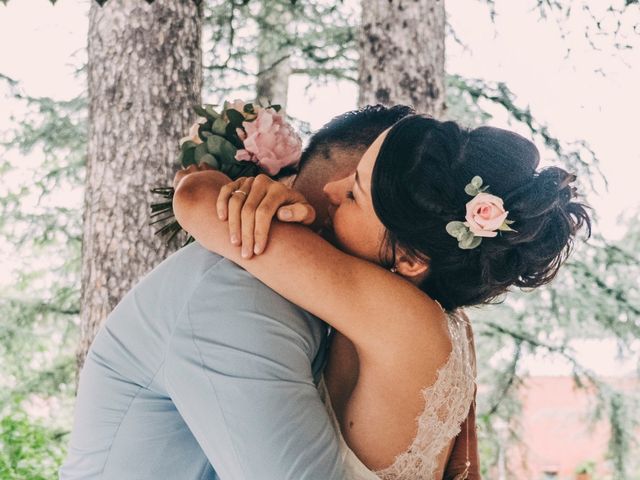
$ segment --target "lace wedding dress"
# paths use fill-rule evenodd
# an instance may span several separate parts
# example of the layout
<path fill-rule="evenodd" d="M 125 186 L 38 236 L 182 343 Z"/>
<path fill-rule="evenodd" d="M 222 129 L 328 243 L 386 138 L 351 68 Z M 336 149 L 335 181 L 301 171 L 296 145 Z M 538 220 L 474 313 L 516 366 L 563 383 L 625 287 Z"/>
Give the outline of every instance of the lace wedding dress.
<path fill-rule="evenodd" d="M 319 386 L 321 396 L 338 434 L 340 445 L 340 451 L 346 474 L 345 480 L 432 480 L 438 470 L 441 453 L 448 447 L 449 443 L 460 431 L 460 427 L 466 418 L 473 398 L 475 383 L 475 360 L 472 355 L 465 320 L 449 313 L 448 327 L 453 349 L 446 363 L 439 369 L 436 382 L 422 391 L 425 401 L 425 411 L 417 418 L 418 426 L 417 435 L 409 448 L 403 453 L 397 456 L 393 464 L 382 470 L 374 472 L 368 469 L 347 445 L 340 431 L 340 427 L 323 380 Z"/>

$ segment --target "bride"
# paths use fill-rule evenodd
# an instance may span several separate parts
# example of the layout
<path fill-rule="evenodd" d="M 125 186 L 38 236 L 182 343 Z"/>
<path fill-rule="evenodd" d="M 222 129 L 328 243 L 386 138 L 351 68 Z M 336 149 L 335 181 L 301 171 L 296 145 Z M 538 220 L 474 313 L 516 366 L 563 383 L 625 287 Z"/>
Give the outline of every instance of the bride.
<path fill-rule="evenodd" d="M 475 384 L 475 367 L 467 322 L 457 308 L 485 304 L 503 295 L 512 286 L 534 288 L 550 281 L 568 254 L 578 230 L 591 224 L 584 205 L 573 200 L 575 176 L 555 167 L 538 170 L 539 154 L 533 143 L 514 133 L 487 126 L 468 131 L 453 123 L 411 114 L 380 135 L 366 151 L 353 175 L 326 185 L 333 235 L 330 243 L 303 226 L 270 221 L 281 206 L 305 201 L 291 191 L 274 204 L 274 193 L 287 188 L 264 177 L 231 181 L 218 171 L 179 172 L 173 207 L 180 224 L 205 247 L 234 261 L 283 296 L 329 323 L 336 330 L 322 391 L 329 412 L 340 431 L 343 455 L 349 479 L 441 479 L 453 441 L 471 405 Z"/>

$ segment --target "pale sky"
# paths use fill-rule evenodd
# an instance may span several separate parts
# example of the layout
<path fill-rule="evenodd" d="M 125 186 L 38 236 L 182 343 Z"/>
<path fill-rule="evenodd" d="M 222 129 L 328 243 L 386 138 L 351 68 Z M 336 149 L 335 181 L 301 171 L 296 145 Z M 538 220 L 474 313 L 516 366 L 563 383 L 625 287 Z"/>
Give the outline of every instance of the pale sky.
<path fill-rule="evenodd" d="M 447 72 L 489 80 L 506 82 L 517 95 L 521 105 L 529 105 L 538 120 L 549 125 L 556 134 L 565 140 L 586 139 L 602 161 L 601 167 L 609 182 L 609 191 L 589 198 L 601 218 L 597 230 L 612 239 L 619 237 L 623 231 L 616 223 L 618 214 L 640 206 L 637 184 L 640 174 L 640 147 L 638 141 L 638 112 L 640 108 L 640 43 L 637 34 L 633 40 L 635 49 L 616 57 L 610 50 L 596 51 L 587 45 L 583 36 L 585 17 L 578 13 L 572 24 L 566 27 L 574 33 L 563 40 L 554 21 L 538 21 L 530 1 L 496 0 L 496 9 L 500 14 L 492 26 L 485 2 L 467 0 L 446 2 L 450 22 L 461 39 L 471 48 L 466 52 L 451 40 L 447 44 Z M 88 21 L 87 15 L 89 0 L 59 0 L 54 7 L 46 0 L 10 0 L 7 6 L 0 6 L 0 72 L 21 81 L 25 91 L 31 95 L 66 99 L 74 97 L 84 86 L 73 77 L 73 69 L 83 63 Z M 289 114 L 309 122 L 316 129 L 333 116 L 356 106 L 357 86 L 344 82 L 305 90 L 305 78 L 295 77 L 290 81 Z M 615 345 L 583 346 L 587 363 L 592 356 L 612 360 L 592 362 L 604 374 L 629 371 L 636 365 L 614 361 Z M 17 106 L 3 98 L 5 92 L 0 89 L 0 132 L 11 126 L 10 116 Z M 543 373 L 556 373 L 560 367 L 545 367 L 545 362 L 532 361 L 531 367 Z M 499 113 L 490 124 L 510 128 L 506 118 Z M 0 257 L 4 266 L 8 253 L 0 246 Z M 567 46 L 573 48 L 570 56 L 566 57 Z M 79 201 L 78 195 L 68 200 L 72 203 Z M 640 22 L 640 15 L 636 7 L 636 23 Z M 593 348 L 602 350 L 594 355 Z"/>

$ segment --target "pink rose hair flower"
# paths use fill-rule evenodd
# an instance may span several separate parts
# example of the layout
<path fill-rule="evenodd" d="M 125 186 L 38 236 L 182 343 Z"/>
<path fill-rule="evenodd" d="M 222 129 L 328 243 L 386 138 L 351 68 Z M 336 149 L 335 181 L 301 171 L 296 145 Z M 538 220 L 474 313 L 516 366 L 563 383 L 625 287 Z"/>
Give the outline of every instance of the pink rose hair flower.
<path fill-rule="evenodd" d="M 256 163 L 269 175 L 275 175 L 283 168 L 296 165 L 300 159 L 302 147 L 302 142 L 299 136 L 285 120 L 283 115 L 270 108 L 265 108 L 258 111 L 256 119 L 252 121 L 246 121 L 242 124 L 244 129 L 237 129 L 238 136 L 244 145 L 244 149 L 238 150 L 235 156 L 236 160 L 252 161 Z"/>
<path fill-rule="evenodd" d="M 457 221 L 449 222 L 446 226 L 446 231 L 458 240 L 458 246 L 462 249 L 472 249 L 480 245 L 482 238 L 489 238 L 496 237 L 499 231 L 515 231 L 508 226 L 514 222 L 507 219 L 509 212 L 504 209 L 503 200 L 499 197 L 485 192 L 489 186 L 482 187 L 483 181 L 481 177 L 475 176 L 469 184 L 465 186 L 465 192 L 474 197 L 466 205 L 466 211 L 465 222 Z"/>
<path fill-rule="evenodd" d="M 495 237 L 499 228 L 507 218 L 508 212 L 503 209 L 503 200 L 496 196 L 486 193 L 480 193 L 466 204 L 466 214 L 465 218 L 470 230 L 474 235 L 484 237 Z"/>

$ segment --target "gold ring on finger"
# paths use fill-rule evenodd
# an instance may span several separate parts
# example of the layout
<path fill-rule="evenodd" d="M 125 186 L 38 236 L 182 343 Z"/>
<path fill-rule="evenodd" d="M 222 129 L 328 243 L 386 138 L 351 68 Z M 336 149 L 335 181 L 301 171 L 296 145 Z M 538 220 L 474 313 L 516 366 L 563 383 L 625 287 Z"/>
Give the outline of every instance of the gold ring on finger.
<path fill-rule="evenodd" d="M 248 195 L 248 193 L 244 191 L 237 189 L 232 192 L 232 196 L 233 195 L 237 193 L 240 193 L 246 196 L 245 197 L 249 196 Z"/>

